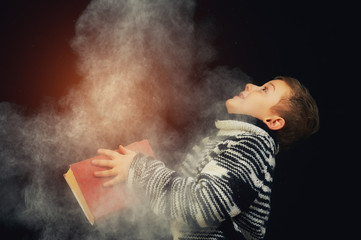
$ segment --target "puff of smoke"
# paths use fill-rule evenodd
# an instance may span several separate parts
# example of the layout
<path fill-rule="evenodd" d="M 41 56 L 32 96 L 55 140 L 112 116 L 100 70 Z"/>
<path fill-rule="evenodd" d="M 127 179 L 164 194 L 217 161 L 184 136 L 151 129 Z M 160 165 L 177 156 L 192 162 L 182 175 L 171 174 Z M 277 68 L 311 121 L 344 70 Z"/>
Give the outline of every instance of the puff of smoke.
<path fill-rule="evenodd" d="M 153 221 L 154 217 L 145 207 L 127 211 L 114 217 L 114 221 L 109 221 L 94 228 L 88 226 L 77 204 L 62 177 L 69 164 L 91 156 L 98 147 L 114 148 L 118 144 L 125 144 L 143 138 L 150 138 L 156 149 L 172 149 L 179 148 L 180 139 L 188 140 L 195 131 L 194 125 L 210 118 L 215 109 L 209 110 L 212 104 L 224 98 L 225 92 L 231 93 L 235 85 L 240 86 L 247 77 L 240 71 L 221 68 L 199 74 L 198 69 L 204 69 L 204 65 L 212 59 L 215 53 L 202 37 L 196 33 L 193 17 L 195 5 L 193 1 L 139 0 L 110 1 L 106 0 L 96 0 L 91 2 L 82 14 L 76 24 L 76 34 L 71 47 L 79 54 L 79 71 L 85 79 L 58 103 L 67 110 L 59 113 L 51 104 L 45 105 L 37 114 L 29 116 L 24 115 L 20 108 L 7 103 L 0 103 L 1 165 L 0 175 L 1 184 L 10 186 L 2 189 L 2 223 L 8 217 L 23 224 L 36 231 L 41 239 L 110 239 L 118 236 L 124 239 L 159 239 L 167 234 L 165 220 Z M 173 165 L 182 154 L 181 150 L 176 152 L 162 153 Z"/>
<path fill-rule="evenodd" d="M 87 89 L 81 92 L 87 93 L 87 103 L 95 107 L 103 125 L 118 125 L 130 119 L 137 119 L 143 123 L 147 119 L 162 121 L 161 119 L 154 119 L 163 111 L 172 104 L 182 112 L 190 103 L 186 93 L 193 64 L 194 46 L 192 15 L 193 7 L 193 1 L 158 1 L 93 1 L 81 16 L 76 27 L 77 35 L 72 44 L 73 48 L 77 50 L 81 59 L 79 68 L 85 77 L 84 85 Z"/>

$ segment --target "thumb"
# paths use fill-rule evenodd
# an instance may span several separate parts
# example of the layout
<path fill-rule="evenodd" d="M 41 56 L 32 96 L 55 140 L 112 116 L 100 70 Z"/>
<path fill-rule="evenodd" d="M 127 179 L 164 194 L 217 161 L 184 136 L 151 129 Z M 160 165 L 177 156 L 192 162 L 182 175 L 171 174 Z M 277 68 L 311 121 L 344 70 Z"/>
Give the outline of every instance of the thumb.
<path fill-rule="evenodd" d="M 118 147 L 120 153 L 123 154 L 129 154 L 130 152 L 130 151 L 121 145 L 119 145 L 119 149 Z"/>

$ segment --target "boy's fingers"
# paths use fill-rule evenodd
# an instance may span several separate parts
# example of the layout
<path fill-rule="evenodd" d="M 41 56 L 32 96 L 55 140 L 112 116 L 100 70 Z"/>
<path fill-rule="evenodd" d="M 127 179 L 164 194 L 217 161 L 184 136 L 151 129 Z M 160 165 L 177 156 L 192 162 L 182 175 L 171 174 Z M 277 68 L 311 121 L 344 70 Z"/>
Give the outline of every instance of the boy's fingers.
<path fill-rule="evenodd" d="M 103 185 L 105 187 L 110 187 L 116 185 L 121 182 L 121 180 L 119 176 L 118 176 L 116 177 L 115 177 L 109 181 L 105 182 Z"/>
<path fill-rule="evenodd" d="M 118 151 L 119 149 L 120 153 L 125 154 L 127 153 L 127 149 L 125 148 L 121 145 L 119 145 Z"/>
<path fill-rule="evenodd" d="M 92 160 L 92 164 L 95 165 L 103 167 L 107 167 L 110 168 L 114 167 L 114 162 L 111 160 Z"/>
<path fill-rule="evenodd" d="M 118 152 L 107 149 L 98 149 L 98 151 L 97 152 L 101 154 L 103 154 L 113 159 L 117 157 L 118 155 L 119 157 L 119 153 Z"/>
<path fill-rule="evenodd" d="M 112 170 L 99 171 L 95 171 L 94 174 L 96 177 L 108 177 L 117 175 L 117 173 L 111 169 Z"/>
<path fill-rule="evenodd" d="M 134 152 L 126 148 L 121 145 L 120 145 L 118 149 L 119 149 L 120 152 L 126 155 L 127 154 L 129 154 L 134 153 Z"/>

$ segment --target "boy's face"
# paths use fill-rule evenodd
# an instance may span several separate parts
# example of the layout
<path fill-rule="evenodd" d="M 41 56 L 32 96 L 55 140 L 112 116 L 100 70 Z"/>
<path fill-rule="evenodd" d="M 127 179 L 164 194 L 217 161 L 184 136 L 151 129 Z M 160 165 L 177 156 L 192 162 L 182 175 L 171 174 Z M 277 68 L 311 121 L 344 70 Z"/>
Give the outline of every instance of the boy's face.
<path fill-rule="evenodd" d="M 250 115 L 259 119 L 266 123 L 270 129 L 277 130 L 281 129 L 285 123 L 284 119 L 270 109 L 274 106 L 279 102 L 282 97 L 290 96 L 291 90 L 287 83 L 281 80 L 272 80 L 262 85 L 264 86 L 259 86 L 251 84 L 247 84 L 244 91 L 242 91 L 239 95 L 227 100 L 226 105 L 228 113 L 239 114 L 243 114 Z"/>

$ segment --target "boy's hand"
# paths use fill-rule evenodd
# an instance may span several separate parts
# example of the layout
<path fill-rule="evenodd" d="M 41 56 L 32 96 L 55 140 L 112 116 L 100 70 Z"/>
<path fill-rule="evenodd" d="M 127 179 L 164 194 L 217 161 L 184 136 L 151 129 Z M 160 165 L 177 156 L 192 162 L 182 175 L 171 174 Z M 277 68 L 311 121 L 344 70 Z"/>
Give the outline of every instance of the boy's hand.
<path fill-rule="evenodd" d="M 97 177 L 106 177 L 115 176 L 111 180 L 104 183 L 104 187 L 113 186 L 121 182 L 123 182 L 127 179 L 130 166 L 136 153 L 125 148 L 121 146 L 119 146 L 120 153 L 112 150 L 104 149 L 98 149 L 98 153 L 108 156 L 112 160 L 92 160 L 92 164 L 102 167 L 106 167 L 111 169 L 100 171 L 95 171 L 94 174 Z"/>

